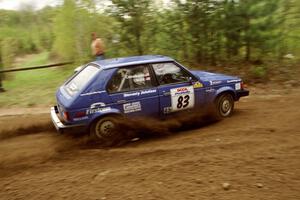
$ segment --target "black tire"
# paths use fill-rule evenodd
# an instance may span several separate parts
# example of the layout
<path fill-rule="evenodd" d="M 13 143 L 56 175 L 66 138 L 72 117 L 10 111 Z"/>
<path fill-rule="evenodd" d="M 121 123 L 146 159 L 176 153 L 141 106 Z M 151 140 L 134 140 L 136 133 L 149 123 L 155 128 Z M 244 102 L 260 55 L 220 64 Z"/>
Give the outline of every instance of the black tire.
<path fill-rule="evenodd" d="M 90 128 L 90 135 L 93 141 L 101 143 L 104 146 L 112 146 L 116 144 L 122 139 L 121 136 L 119 127 L 118 122 L 118 118 L 110 116 L 105 117 L 101 118 L 100 118 L 94 121 Z"/>
<path fill-rule="evenodd" d="M 224 93 L 217 97 L 217 98 L 214 103 L 213 114 L 213 118 L 217 120 L 220 120 L 224 118 L 229 117 L 232 115 L 234 108 L 234 101 L 233 96 L 229 93 Z"/>

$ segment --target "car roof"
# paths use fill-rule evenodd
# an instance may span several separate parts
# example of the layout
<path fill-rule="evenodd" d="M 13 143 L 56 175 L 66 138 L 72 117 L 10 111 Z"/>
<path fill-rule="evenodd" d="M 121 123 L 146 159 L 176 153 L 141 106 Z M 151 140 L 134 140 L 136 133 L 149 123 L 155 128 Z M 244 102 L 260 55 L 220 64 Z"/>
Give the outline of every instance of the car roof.
<path fill-rule="evenodd" d="M 164 62 L 173 61 L 175 60 L 171 58 L 166 56 L 158 55 L 145 55 L 141 56 L 136 56 L 117 58 L 107 59 L 95 61 L 94 61 L 90 63 L 98 65 L 105 69 L 123 67 L 121 66 L 134 65 L 145 64 L 159 62 Z"/>

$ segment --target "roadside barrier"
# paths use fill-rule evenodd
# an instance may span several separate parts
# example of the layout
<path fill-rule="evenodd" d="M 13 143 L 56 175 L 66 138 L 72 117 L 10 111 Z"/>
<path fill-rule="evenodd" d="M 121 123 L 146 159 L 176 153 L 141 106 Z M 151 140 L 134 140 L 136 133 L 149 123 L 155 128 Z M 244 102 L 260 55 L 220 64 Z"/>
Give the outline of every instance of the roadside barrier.
<path fill-rule="evenodd" d="M 63 63 L 59 63 L 44 65 L 31 67 L 19 68 L 12 68 L 4 70 L 0 70 L 0 74 L 3 73 L 12 72 L 21 71 L 32 70 L 36 69 L 49 68 L 53 67 L 62 66 L 70 64 L 72 64 L 75 62 L 61 62 Z"/>

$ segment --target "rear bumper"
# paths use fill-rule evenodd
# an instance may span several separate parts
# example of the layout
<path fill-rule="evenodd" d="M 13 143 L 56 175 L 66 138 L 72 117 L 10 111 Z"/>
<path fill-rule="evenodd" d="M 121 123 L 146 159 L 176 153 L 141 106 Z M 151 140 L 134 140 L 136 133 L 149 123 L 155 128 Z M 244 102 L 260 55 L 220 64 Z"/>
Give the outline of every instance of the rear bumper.
<path fill-rule="evenodd" d="M 75 127 L 82 127 L 86 125 L 80 124 L 73 124 L 71 125 L 65 124 L 61 121 L 57 115 L 59 113 L 57 107 L 58 106 L 53 106 L 55 107 L 51 107 L 51 118 L 53 123 L 55 127 L 59 132 L 65 129 L 67 129 Z"/>
<path fill-rule="evenodd" d="M 242 90 L 240 90 L 236 91 L 236 95 L 237 101 L 240 97 L 249 96 L 249 91 L 244 89 Z"/>

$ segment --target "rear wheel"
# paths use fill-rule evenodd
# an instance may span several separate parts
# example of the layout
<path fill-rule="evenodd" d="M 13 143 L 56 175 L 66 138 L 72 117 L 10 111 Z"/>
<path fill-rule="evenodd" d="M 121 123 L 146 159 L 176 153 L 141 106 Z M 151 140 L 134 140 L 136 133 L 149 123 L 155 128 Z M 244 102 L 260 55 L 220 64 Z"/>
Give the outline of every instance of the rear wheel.
<path fill-rule="evenodd" d="M 218 120 L 220 120 L 224 118 L 228 117 L 232 114 L 234 107 L 234 101 L 233 96 L 229 93 L 224 93 L 217 97 L 216 102 L 215 100 L 214 114 L 214 118 Z"/>
<path fill-rule="evenodd" d="M 106 146 L 111 146 L 115 144 L 120 141 L 121 137 L 121 135 L 118 128 L 117 118 L 108 116 L 110 117 L 104 117 L 97 120 L 93 123 L 90 129 L 90 134 L 93 140 L 101 143 Z"/>

